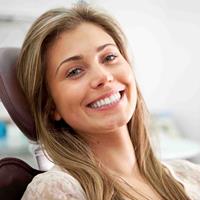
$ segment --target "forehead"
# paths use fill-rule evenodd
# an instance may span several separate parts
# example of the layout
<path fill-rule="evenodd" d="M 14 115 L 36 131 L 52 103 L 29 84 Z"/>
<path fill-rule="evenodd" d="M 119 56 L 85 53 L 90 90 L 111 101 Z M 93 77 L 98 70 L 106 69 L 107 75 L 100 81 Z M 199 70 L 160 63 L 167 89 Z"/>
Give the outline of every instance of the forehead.
<path fill-rule="evenodd" d="M 48 60 L 53 58 L 62 56 L 63 52 L 66 56 L 72 56 L 75 54 L 84 54 L 84 52 L 89 52 L 93 50 L 93 49 L 106 43 L 115 43 L 112 37 L 107 33 L 100 27 L 94 24 L 90 23 L 83 23 L 79 25 L 74 29 L 69 31 L 62 32 L 57 38 L 50 46 L 47 51 L 47 54 Z"/>
<path fill-rule="evenodd" d="M 113 41 L 113 38 L 101 27 L 95 24 L 84 22 L 86 23 L 82 23 L 76 27 L 76 28 L 69 31 L 64 32 L 59 35 L 57 41 L 58 42 L 66 41 L 68 47 L 73 47 L 73 45 L 74 43 L 77 49 L 77 43 L 80 45 L 86 43 L 98 44 L 98 42 L 103 42 L 101 41 L 108 40 Z"/>

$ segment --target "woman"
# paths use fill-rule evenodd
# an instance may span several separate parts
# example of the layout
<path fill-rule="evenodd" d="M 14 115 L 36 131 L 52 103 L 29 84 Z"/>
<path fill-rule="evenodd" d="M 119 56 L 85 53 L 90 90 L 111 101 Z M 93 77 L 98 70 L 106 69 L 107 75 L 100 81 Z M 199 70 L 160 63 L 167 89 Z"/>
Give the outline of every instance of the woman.
<path fill-rule="evenodd" d="M 98 11 L 85 4 L 79 4 L 70 9 L 55 9 L 47 12 L 37 19 L 28 32 L 22 47 L 17 69 L 19 81 L 31 107 L 35 122 L 39 141 L 41 145 L 56 165 L 51 170 L 35 177 L 28 187 L 23 196 L 22 200 L 31 199 L 71 199 L 75 200 L 86 199 L 90 200 L 149 199 L 165 199 L 180 200 L 199 199 L 198 190 L 200 182 L 199 168 L 191 163 L 179 161 L 163 164 L 154 156 L 148 137 L 147 114 L 143 99 L 133 73 L 124 35 L 117 23 L 109 16 Z M 196 173 L 196 179 L 187 178 L 188 174 Z M 196 188 L 192 189 L 192 183 Z"/>

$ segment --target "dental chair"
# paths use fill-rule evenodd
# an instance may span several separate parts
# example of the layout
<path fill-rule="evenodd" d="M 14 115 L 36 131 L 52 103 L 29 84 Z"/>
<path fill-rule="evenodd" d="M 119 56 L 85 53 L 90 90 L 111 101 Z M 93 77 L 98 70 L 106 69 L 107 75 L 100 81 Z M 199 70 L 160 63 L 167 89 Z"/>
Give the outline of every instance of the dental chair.
<path fill-rule="evenodd" d="M 33 143 L 37 143 L 37 139 L 36 135 L 34 122 L 32 116 L 25 98 L 17 80 L 16 75 L 16 63 L 20 50 L 21 49 L 15 48 L 0 48 L 0 98 L 4 106 L 8 112 L 11 118 L 21 131 L 27 138 L 27 139 Z M 33 168 L 23 161 L 17 158 L 9 157 L 4 158 L 0 160 L 0 200 L 20 200 L 27 186 L 36 175 L 45 171 L 51 166 L 50 161 L 41 153 L 35 152 L 39 155 L 36 159 L 38 162 L 38 169 Z"/>

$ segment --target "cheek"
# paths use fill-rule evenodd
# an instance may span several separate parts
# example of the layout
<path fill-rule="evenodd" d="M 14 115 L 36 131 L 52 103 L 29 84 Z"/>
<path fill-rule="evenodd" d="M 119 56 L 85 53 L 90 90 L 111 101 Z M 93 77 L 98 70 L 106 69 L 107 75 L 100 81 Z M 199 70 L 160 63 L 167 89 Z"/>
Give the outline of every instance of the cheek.
<path fill-rule="evenodd" d="M 58 96 L 58 102 L 57 107 L 59 108 L 60 112 L 63 112 L 64 113 L 76 110 L 80 107 L 81 101 L 82 98 L 81 93 L 80 93 L 76 91 L 70 91 L 66 92 L 62 91 L 62 96 L 61 94 L 59 98 Z"/>
<path fill-rule="evenodd" d="M 81 103 L 84 97 L 84 89 L 80 90 L 80 88 L 84 88 L 74 84 L 70 85 L 65 84 L 63 83 L 64 84 L 59 84 L 55 89 L 54 87 L 54 91 L 52 94 L 57 110 L 61 116 L 61 117 L 65 118 L 66 116 L 71 114 L 73 113 L 77 113 L 78 111 L 79 108 L 80 110 Z"/>
<path fill-rule="evenodd" d="M 127 87 L 127 96 L 130 102 L 134 106 L 137 100 L 137 91 L 135 77 L 132 69 L 130 65 L 128 64 L 126 64 L 121 70 L 120 75 L 121 73 L 121 78 L 122 78 Z"/>
<path fill-rule="evenodd" d="M 130 86 L 134 88 L 135 84 L 136 85 L 133 71 L 130 65 L 126 62 L 125 62 L 122 67 L 119 68 L 118 75 L 121 80 L 128 86 L 130 87 Z"/>

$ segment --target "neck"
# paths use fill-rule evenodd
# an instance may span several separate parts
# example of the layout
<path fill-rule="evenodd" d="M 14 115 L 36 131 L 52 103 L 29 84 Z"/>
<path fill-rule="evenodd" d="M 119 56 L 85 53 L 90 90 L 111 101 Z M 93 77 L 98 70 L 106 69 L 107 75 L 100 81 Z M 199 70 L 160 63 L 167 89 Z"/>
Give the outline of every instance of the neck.
<path fill-rule="evenodd" d="M 133 174 L 136 169 L 137 169 L 135 153 L 132 142 L 131 141 L 129 133 L 127 126 L 124 126 L 113 132 L 106 133 L 102 134 L 98 134 L 98 136 L 92 138 L 92 140 L 88 141 L 88 142 L 97 158 L 104 167 L 114 175 L 118 175 L 122 177 L 127 177 Z"/>

